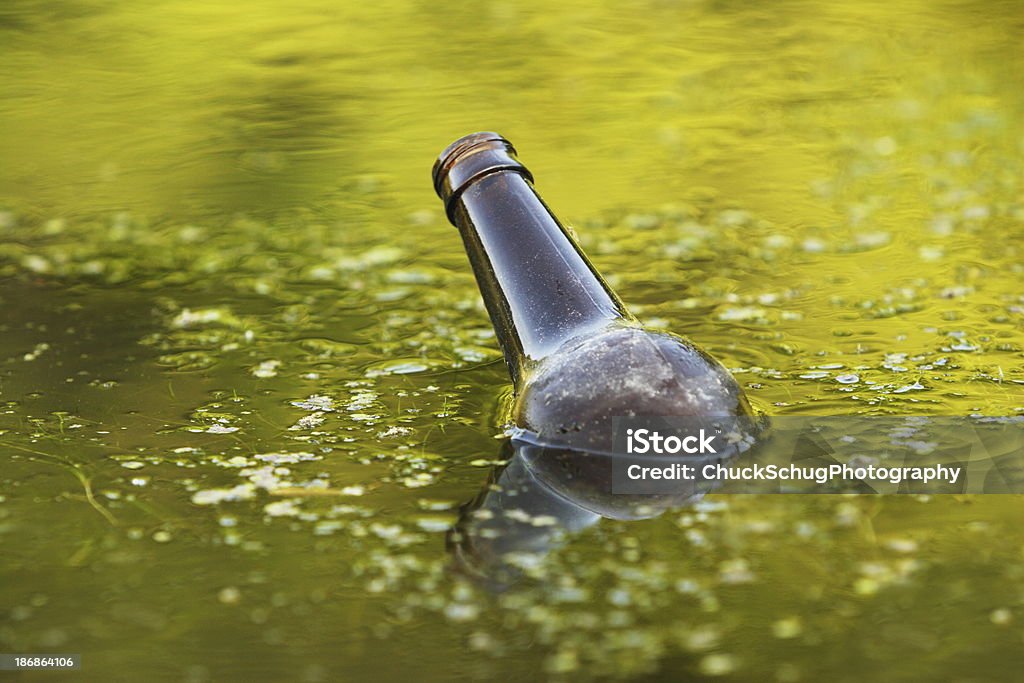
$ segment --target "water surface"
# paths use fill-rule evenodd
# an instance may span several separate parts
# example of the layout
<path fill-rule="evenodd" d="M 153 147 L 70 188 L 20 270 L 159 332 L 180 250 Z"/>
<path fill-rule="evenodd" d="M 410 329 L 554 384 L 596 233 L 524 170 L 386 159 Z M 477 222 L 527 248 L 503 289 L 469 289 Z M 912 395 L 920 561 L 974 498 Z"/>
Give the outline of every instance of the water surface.
<path fill-rule="evenodd" d="M 1024 664 L 1024 542 L 1018 497 L 716 496 L 644 521 L 583 520 L 519 563 L 515 580 L 500 585 L 460 568 L 445 540 L 462 507 L 484 491 L 509 453 L 499 437 L 509 381 L 457 235 L 445 220 L 428 178 L 433 157 L 452 139 L 473 130 L 498 129 L 517 145 L 547 201 L 575 228 L 585 249 L 642 321 L 691 336 L 731 368 L 758 406 L 771 414 L 1010 415 L 1024 412 L 1024 194 L 1024 63 L 1018 2 L 862 3 L 855 7 L 784 1 L 767 9 L 728 2 L 482 3 L 471 8 L 423 3 L 225 3 L 8 0 L 0 10 L 0 508 L 0 651 L 83 653 L 82 680 L 471 680 L 732 678 L 738 680 L 988 679 L 1009 676 Z M 544 531 L 552 520 L 540 514 L 519 522 Z"/>

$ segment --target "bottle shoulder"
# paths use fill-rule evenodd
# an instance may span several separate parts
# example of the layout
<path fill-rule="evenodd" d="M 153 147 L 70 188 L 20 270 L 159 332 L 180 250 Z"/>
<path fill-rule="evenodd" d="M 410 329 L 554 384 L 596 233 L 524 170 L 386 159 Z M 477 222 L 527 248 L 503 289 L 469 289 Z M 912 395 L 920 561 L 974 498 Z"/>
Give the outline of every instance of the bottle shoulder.
<path fill-rule="evenodd" d="M 724 367 L 686 339 L 673 334 L 627 325 L 612 325 L 598 333 L 570 341 L 535 367 L 524 381 L 517 397 L 515 409 L 517 423 L 539 434 L 579 447 L 600 447 L 610 443 L 612 417 L 663 416 L 724 417 L 751 415 L 751 410 L 738 384 Z"/>

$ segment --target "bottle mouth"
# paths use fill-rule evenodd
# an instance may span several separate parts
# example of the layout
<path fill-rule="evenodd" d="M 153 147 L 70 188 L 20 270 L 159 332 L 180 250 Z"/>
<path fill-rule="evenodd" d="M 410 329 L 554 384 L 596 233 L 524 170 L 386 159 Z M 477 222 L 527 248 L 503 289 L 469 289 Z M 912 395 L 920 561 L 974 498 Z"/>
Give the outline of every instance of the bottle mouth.
<path fill-rule="evenodd" d="M 432 174 L 435 191 L 444 202 L 450 218 L 451 209 L 461 192 L 472 183 L 484 176 L 498 171 L 507 170 L 515 171 L 523 175 L 532 182 L 532 175 L 516 157 L 516 150 L 508 140 L 494 132 L 476 132 L 460 138 L 448 146 L 439 156 L 433 165 Z"/>

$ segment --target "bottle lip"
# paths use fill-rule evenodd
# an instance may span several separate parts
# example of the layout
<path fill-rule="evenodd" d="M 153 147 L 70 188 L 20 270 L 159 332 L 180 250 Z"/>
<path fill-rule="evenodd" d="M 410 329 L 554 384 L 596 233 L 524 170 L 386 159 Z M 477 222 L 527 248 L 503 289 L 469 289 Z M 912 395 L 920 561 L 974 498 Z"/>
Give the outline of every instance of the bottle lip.
<path fill-rule="evenodd" d="M 516 158 L 516 150 L 508 140 L 499 134 L 491 131 L 482 131 L 463 136 L 452 143 L 439 155 L 432 168 L 432 175 L 435 191 L 444 202 L 450 216 L 450 208 L 463 190 L 471 183 L 483 176 L 501 170 L 513 170 L 519 172 L 532 182 L 532 176 L 523 164 Z"/>

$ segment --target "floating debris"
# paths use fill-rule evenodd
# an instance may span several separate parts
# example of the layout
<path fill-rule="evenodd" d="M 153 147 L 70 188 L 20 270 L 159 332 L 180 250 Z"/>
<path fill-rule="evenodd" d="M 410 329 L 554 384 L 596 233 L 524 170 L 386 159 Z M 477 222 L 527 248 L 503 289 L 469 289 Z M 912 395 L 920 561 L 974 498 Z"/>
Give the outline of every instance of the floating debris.
<path fill-rule="evenodd" d="M 252 483 L 243 483 L 229 489 L 225 488 L 200 490 L 194 493 L 191 500 L 194 504 L 201 505 L 213 505 L 228 501 L 234 501 L 247 500 L 253 498 L 255 494 L 256 488 Z"/>
<path fill-rule="evenodd" d="M 227 308 L 210 308 L 193 310 L 186 308 L 180 311 L 170 322 L 171 327 L 177 329 L 185 329 L 208 325 L 220 325 L 232 328 L 242 327 L 241 321 Z"/>
<path fill-rule="evenodd" d="M 280 452 L 257 454 L 253 456 L 254 459 L 275 465 L 294 464 L 305 462 L 321 460 L 322 456 L 307 452 L 292 452 L 288 453 Z"/>
<path fill-rule="evenodd" d="M 258 378 L 271 378 L 277 376 L 278 370 L 282 364 L 280 360 L 266 360 L 251 369 L 251 373 Z"/>
<path fill-rule="evenodd" d="M 230 605 L 237 604 L 241 598 L 241 592 L 237 587 L 231 586 L 223 587 L 218 593 L 217 598 L 220 603 Z"/>
<path fill-rule="evenodd" d="M 272 517 L 294 517 L 301 514 L 301 510 L 294 500 L 283 500 L 266 504 L 263 509 L 265 514 Z"/>
<path fill-rule="evenodd" d="M 305 399 L 291 402 L 291 405 L 301 408 L 308 411 L 327 412 L 335 411 L 334 400 L 327 396 L 315 394 Z"/>

